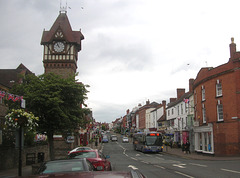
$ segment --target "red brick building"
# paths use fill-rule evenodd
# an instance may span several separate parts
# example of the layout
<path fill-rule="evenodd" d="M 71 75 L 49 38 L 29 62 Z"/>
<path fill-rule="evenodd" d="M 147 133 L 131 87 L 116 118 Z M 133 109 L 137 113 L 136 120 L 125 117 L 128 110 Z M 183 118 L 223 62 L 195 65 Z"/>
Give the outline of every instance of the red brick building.
<path fill-rule="evenodd" d="M 193 84 L 194 93 L 195 111 L 195 116 L 196 120 L 195 125 L 196 126 L 194 130 L 195 134 L 195 151 L 211 154 L 214 154 L 219 156 L 223 155 L 227 156 L 240 155 L 240 52 L 236 52 L 236 45 L 232 37 L 232 42 L 230 45 L 230 58 L 228 62 L 224 64 L 214 68 L 202 68 L 199 72 Z"/>
<path fill-rule="evenodd" d="M 143 106 L 139 108 L 138 112 L 139 118 L 139 129 L 143 131 L 144 131 L 145 128 L 146 130 L 146 110 L 150 108 L 156 108 L 159 104 L 155 102 L 150 103 L 149 99 L 147 102 L 146 100 L 146 105 Z"/>

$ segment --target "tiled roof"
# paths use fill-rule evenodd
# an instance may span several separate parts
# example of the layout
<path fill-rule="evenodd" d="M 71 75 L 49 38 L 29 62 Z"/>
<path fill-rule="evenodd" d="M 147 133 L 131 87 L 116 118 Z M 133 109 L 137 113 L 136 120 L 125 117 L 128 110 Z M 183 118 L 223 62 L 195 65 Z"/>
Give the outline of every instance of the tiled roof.
<path fill-rule="evenodd" d="M 169 108 L 183 101 L 185 97 L 186 98 L 189 98 L 191 96 L 192 92 L 188 92 L 184 94 L 183 94 L 180 98 L 175 101 L 168 104 L 167 107 L 168 108 Z"/>
<path fill-rule="evenodd" d="M 53 39 L 55 32 L 56 34 L 57 30 L 61 29 L 63 33 L 64 37 L 64 39 L 68 42 L 72 43 L 76 43 L 79 45 L 81 45 L 81 41 L 82 39 L 83 41 L 84 37 L 81 32 L 82 31 L 72 31 L 72 29 L 70 23 L 66 14 L 67 13 L 60 13 L 50 30 L 51 31 L 44 31 L 42 37 L 41 44 L 43 44 L 51 42 L 55 39 Z"/>
<path fill-rule="evenodd" d="M 16 68 L 18 69 L 0 69 L 0 84 L 8 88 L 11 88 L 12 86 L 15 82 L 19 82 L 20 78 L 21 73 L 22 74 L 24 75 L 28 74 L 32 74 L 32 72 L 26 68 L 23 64 L 21 64 Z"/>
<path fill-rule="evenodd" d="M 167 120 L 166 119 L 166 115 L 165 114 L 161 116 L 157 121 L 158 122 Z"/>

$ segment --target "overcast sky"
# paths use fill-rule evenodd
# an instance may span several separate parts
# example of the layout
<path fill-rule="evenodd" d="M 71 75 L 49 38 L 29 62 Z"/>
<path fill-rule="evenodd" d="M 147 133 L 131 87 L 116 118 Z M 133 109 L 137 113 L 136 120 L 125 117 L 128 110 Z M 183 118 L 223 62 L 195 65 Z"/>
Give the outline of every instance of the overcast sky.
<path fill-rule="evenodd" d="M 229 45 L 231 41 L 231 37 L 235 37 L 235 43 L 240 46 L 240 25 L 239 21 L 240 13 L 239 8 L 240 0 L 203 0 L 199 1 L 193 0 L 170 0 L 166 1 L 160 0 L 67 0 L 68 9 L 67 13 L 72 29 L 76 31 L 81 30 L 85 38 L 82 42 L 82 50 L 79 54 L 78 67 L 78 79 L 84 83 L 90 85 L 87 103 L 93 112 L 93 117 L 99 122 L 111 122 L 120 117 L 125 115 L 127 109 L 131 110 L 140 103 L 144 104 L 148 99 L 159 103 L 172 97 L 176 97 L 176 88 L 185 88 L 188 92 L 188 78 L 195 78 L 201 67 L 216 67 L 229 61 Z M 42 61 L 43 55 L 43 48 L 40 44 L 43 30 L 49 30 L 59 14 L 60 6 L 60 0 L 1 0 L 0 5 L 0 41 L 0 49 L 1 69 L 15 69 L 21 63 L 37 75 L 43 74 L 44 70 Z M 66 1 L 62 0 L 62 6 L 66 6 Z"/>

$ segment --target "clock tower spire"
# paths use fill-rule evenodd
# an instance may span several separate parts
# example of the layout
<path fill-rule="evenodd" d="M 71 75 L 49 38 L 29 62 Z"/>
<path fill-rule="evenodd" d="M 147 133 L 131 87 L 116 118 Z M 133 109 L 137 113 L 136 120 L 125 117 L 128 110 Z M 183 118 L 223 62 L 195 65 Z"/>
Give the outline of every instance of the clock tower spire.
<path fill-rule="evenodd" d="M 43 62 L 45 73 L 54 73 L 63 77 L 67 77 L 76 73 L 78 57 L 78 53 L 81 49 L 81 42 L 84 38 L 83 34 L 79 31 L 73 31 L 67 16 L 66 11 L 60 10 L 59 16 L 57 18 L 49 31 L 44 30 L 42 36 L 41 43 L 44 47 L 43 54 Z"/>

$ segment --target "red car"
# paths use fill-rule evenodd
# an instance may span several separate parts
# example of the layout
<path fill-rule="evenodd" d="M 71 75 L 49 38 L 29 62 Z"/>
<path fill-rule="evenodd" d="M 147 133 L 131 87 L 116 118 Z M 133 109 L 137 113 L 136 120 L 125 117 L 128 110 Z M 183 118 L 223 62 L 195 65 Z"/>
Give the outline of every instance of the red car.
<path fill-rule="evenodd" d="M 68 156 L 70 158 L 85 158 L 89 160 L 95 168 L 96 170 L 103 171 L 111 171 L 112 169 L 110 161 L 106 159 L 110 158 L 110 156 L 108 155 L 104 156 L 102 153 L 97 150 L 82 150 L 80 151 L 71 152 Z"/>

